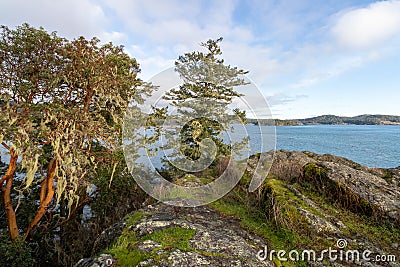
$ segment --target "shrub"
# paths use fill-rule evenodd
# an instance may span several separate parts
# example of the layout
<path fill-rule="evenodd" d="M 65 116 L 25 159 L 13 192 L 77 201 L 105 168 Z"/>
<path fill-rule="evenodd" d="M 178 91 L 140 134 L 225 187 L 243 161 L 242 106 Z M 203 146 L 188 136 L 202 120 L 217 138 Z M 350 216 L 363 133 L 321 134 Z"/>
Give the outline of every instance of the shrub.
<path fill-rule="evenodd" d="M 18 240 L 14 241 L 16 242 L 11 242 L 8 237 L 4 235 L 0 235 L 0 266 L 17 267 L 28 267 L 35 266 L 35 262 L 32 256 L 32 249 L 26 241 Z"/>

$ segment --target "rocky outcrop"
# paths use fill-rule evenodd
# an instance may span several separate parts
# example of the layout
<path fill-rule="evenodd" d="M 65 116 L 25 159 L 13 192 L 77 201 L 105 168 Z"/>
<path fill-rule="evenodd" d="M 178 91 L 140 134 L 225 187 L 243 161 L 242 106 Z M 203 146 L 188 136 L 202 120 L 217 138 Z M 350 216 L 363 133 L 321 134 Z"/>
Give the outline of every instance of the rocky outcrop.
<path fill-rule="evenodd" d="M 276 152 L 274 162 L 271 173 L 275 174 L 281 179 L 283 175 L 278 172 L 286 172 L 291 169 L 297 170 L 290 173 L 291 179 L 303 176 L 305 164 L 314 163 L 325 171 L 320 178 L 321 186 L 329 183 L 333 183 L 341 187 L 349 193 L 360 198 L 381 212 L 395 219 L 400 219 L 400 188 L 397 183 L 400 176 L 400 171 L 397 169 L 387 170 L 372 168 L 368 168 L 344 158 L 327 154 L 321 155 L 309 152 L 286 151 L 282 150 Z"/>
<path fill-rule="evenodd" d="M 379 209 L 379 210 L 393 218 L 398 219 L 400 218 L 400 188 L 388 182 L 383 178 L 363 170 L 357 170 L 342 164 L 331 162 L 323 162 L 321 165 L 327 169 L 327 177 L 333 181 L 344 186 L 347 189 L 356 194 L 373 206 Z"/>
<path fill-rule="evenodd" d="M 213 209 L 205 206 L 193 208 L 179 208 L 160 203 L 148 206 L 139 211 L 144 214 L 141 219 L 132 224 L 124 222 L 125 226 L 124 235 L 135 235 L 135 242 L 128 242 L 129 250 L 136 253 L 143 255 L 144 259 L 136 263 L 136 266 L 246 266 L 250 267 L 255 266 L 273 266 L 270 262 L 257 260 L 257 253 L 265 243 L 259 236 L 249 233 L 240 226 L 237 219 L 224 217 Z M 188 245 L 185 249 L 181 249 L 173 245 L 167 246 L 161 242 L 152 240 L 151 235 L 160 235 L 169 229 L 175 230 L 178 228 L 193 230 L 193 236 L 187 239 Z M 85 266 L 89 267 L 100 266 L 109 266 L 105 260 L 108 259 L 108 263 L 118 264 L 118 260 L 111 258 L 105 253 L 100 259 L 82 259 L 76 266 Z M 99 239 L 103 242 L 109 237 L 115 236 L 111 229 L 104 231 L 102 235 Z M 120 233 L 118 227 L 115 233 Z"/>
<path fill-rule="evenodd" d="M 257 260 L 256 256 L 259 249 L 264 244 L 261 238 L 255 235 L 249 233 L 240 227 L 238 221 L 232 218 L 225 218 L 215 211 L 208 207 L 184 208 L 178 208 L 159 203 L 157 204 L 148 206 L 143 210 L 147 215 L 135 224 L 130 226 L 130 230 L 136 233 L 138 238 L 148 234 L 156 232 L 165 229 L 177 227 L 194 230 L 195 234 L 188 240 L 190 248 L 186 251 L 175 249 L 168 251 L 159 244 L 148 240 L 137 244 L 136 249 L 143 251 L 147 251 L 157 249 L 156 253 L 159 257 L 157 264 L 151 259 L 140 262 L 138 266 L 154 266 L 154 264 L 161 266 L 268 266 L 272 266 L 270 263 Z"/>
<path fill-rule="evenodd" d="M 239 184 L 234 194 L 249 197 L 243 202 L 254 203 L 260 207 L 266 217 L 262 217 L 298 236 L 297 240 L 304 238 L 309 242 L 296 244 L 296 248 L 301 249 L 313 248 L 320 249 L 319 241 L 334 247 L 337 240 L 344 240 L 350 249 L 369 250 L 375 255 L 391 255 L 397 257 L 397 262 L 357 262 L 347 263 L 308 261 L 308 266 L 400 266 L 398 260 L 400 256 L 398 240 L 395 236 L 400 236 L 399 224 L 400 220 L 400 168 L 386 169 L 368 168 L 344 158 L 328 155 L 320 155 L 309 152 L 285 151 L 276 151 L 274 160 L 270 173 L 261 189 L 252 194 L 246 191 L 247 186 Z M 198 266 L 281 266 L 279 261 L 258 260 L 257 254 L 264 245 L 275 247 L 268 235 L 273 232 L 259 234 L 255 229 L 243 227 L 242 217 L 222 213 L 208 206 L 192 208 L 180 208 L 161 203 L 146 203 L 141 210 L 127 216 L 119 223 L 104 231 L 97 240 L 94 254 L 108 247 L 107 253 L 93 259 L 83 259 L 76 266 Z M 257 157 L 250 157 L 247 171 L 251 173 L 257 163 Z M 361 209 L 350 210 L 353 200 Z M 379 228 L 381 221 L 391 226 Z M 367 210 L 379 214 L 375 218 Z M 240 202 L 240 198 L 232 197 L 230 201 L 234 200 Z M 194 180 L 182 178 L 181 182 Z M 309 191 L 310 184 L 315 188 Z"/>

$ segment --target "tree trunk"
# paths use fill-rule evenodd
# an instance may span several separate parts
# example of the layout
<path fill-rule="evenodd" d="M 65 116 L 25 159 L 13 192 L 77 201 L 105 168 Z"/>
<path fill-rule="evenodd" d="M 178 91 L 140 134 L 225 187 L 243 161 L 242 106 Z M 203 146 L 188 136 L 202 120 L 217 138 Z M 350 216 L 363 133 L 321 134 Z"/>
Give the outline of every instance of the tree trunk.
<path fill-rule="evenodd" d="M 55 193 L 54 186 L 54 179 L 57 168 L 57 162 L 55 158 L 54 158 L 49 162 L 47 174 L 45 179 L 42 183 L 41 185 L 40 200 L 40 205 L 36 214 L 34 218 L 30 224 L 24 236 L 24 238 L 26 238 L 34 227 L 39 223 L 41 219 L 44 215 L 49 205 L 53 199 L 54 193 Z"/>
<path fill-rule="evenodd" d="M 0 188 L 2 192 L 3 204 L 7 219 L 7 224 L 11 240 L 14 241 L 19 237 L 19 233 L 16 219 L 16 215 L 14 209 L 12 205 L 11 193 L 12 189 L 12 184 L 16 169 L 17 164 L 18 156 L 12 149 L 10 152 L 10 160 L 9 165 L 7 171 L 4 176 L 0 180 L 1 180 L 0 184 Z M 5 187 L 2 186 L 5 181 L 6 183 Z"/>

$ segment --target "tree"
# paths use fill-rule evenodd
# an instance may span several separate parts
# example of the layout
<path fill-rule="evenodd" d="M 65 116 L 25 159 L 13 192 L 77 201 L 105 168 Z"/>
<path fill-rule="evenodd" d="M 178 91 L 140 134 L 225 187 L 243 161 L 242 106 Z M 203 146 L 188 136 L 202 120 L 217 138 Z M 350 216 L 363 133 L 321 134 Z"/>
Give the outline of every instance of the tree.
<path fill-rule="evenodd" d="M 139 71 L 138 63 L 124 52 L 122 47 L 110 43 L 101 45 L 99 40 L 95 38 L 88 40 L 83 37 L 70 41 L 60 37 L 54 32 L 49 34 L 43 28 L 35 29 L 26 23 L 13 30 L 1 25 L 0 42 L 0 106 L 1 114 L 0 121 L 0 143 L 9 152 L 9 160 L 6 173 L 0 178 L 0 188 L 10 236 L 14 242 L 20 235 L 20 230 L 24 231 L 23 238 L 28 237 L 33 229 L 40 223 L 44 215 L 60 208 L 61 202 L 65 202 L 70 214 L 79 201 L 80 193 L 90 186 L 89 178 L 94 175 L 97 166 L 107 159 L 103 153 L 111 153 L 121 146 L 121 130 L 124 112 L 132 98 L 140 101 L 150 87 L 143 87 L 142 81 L 136 77 Z M 38 209 L 26 229 L 19 229 L 12 194 L 19 192 L 19 202 L 22 194 L 35 188 L 40 189 Z M 17 178 L 15 174 L 18 161 L 25 176 Z M 21 186 L 16 188 L 13 183 L 17 179 Z M 99 145 L 104 149 L 98 150 Z"/>
<path fill-rule="evenodd" d="M 206 52 L 195 52 L 187 53 L 179 57 L 175 64 L 175 69 L 183 81 L 183 84 L 167 93 L 165 99 L 171 101 L 172 105 L 177 111 L 174 117 L 174 121 L 186 121 L 180 131 L 180 135 L 177 140 L 176 130 L 173 126 L 170 136 L 174 141 L 169 143 L 169 148 L 177 147 L 177 142 L 180 149 L 180 153 L 192 162 L 200 159 L 199 165 L 210 164 L 210 159 L 215 156 L 214 165 L 223 157 L 231 156 L 231 148 L 241 142 L 227 144 L 223 139 L 222 132 L 228 130 L 233 121 L 239 122 L 245 120 L 245 112 L 238 109 L 230 110 L 229 106 L 234 99 L 242 96 L 237 92 L 235 87 L 241 86 L 247 84 L 242 75 L 246 74 L 246 71 L 224 64 L 224 60 L 220 58 L 222 54 L 219 44 L 222 40 L 222 38 L 215 40 L 210 40 L 200 45 L 206 49 Z M 185 158 L 182 162 L 181 157 L 177 157 L 175 152 L 176 159 L 174 165 L 187 166 L 189 162 Z M 202 166 L 192 166 L 193 171 L 202 168 Z M 242 145 L 247 143 L 247 140 L 242 140 Z M 209 142 L 215 143 L 215 147 Z M 208 143 L 204 141 L 208 139 Z"/>

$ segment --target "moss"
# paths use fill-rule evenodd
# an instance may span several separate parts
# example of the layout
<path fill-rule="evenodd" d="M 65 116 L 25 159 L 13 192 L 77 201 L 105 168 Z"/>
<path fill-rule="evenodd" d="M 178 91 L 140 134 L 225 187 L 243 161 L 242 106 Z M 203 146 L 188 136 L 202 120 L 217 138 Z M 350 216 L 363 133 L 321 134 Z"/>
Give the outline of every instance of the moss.
<path fill-rule="evenodd" d="M 393 176 L 391 172 L 389 170 L 385 170 L 385 172 L 382 176 L 383 179 L 389 182 L 391 181 L 389 180 L 391 180 Z"/>
<path fill-rule="evenodd" d="M 311 180 L 320 179 L 326 176 L 328 170 L 325 168 L 315 163 L 309 163 L 304 166 L 304 176 L 305 180 Z"/>
<path fill-rule="evenodd" d="M 269 240 L 274 247 L 279 248 L 292 247 L 295 242 L 295 233 L 289 230 L 279 227 L 277 227 L 266 218 L 265 215 L 256 209 L 252 209 L 240 203 L 230 201 L 229 199 L 222 199 L 217 201 L 210 204 L 210 206 L 223 214 L 227 216 L 233 216 L 241 220 L 240 224 L 244 227 L 257 234 Z"/>
<path fill-rule="evenodd" d="M 127 226 L 114 245 L 106 252 L 111 254 L 118 260 L 118 266 L 135 266 L 142 261 L 152 258 L 152 259 L 156 260 L 161 257 L 155 253 L 160 249 L 169 250 L 179 249 L 182 251 L 190 251 L 194 250 L 190 247 L 189 240 L 195 235 L 195 230 L 178 227 L 169 228 L 156 231 L 137 239 L 136 233 L 128 229 L 131 227 Z M 148 252 L 142 251 L 137 248 L 138 243 L 146 240 L 151 240 L 161 245 L 161 247 Z M 140 215 L 133 216 L 129 218 L 130 222 L 138 222 Z"/>
<path fill-rule="evenodd" d="M 109 253 L 111 254 L 116 258 L 118 265 L 116 266 L 128 267 L 135 266 L 142 261 L 146 260 L 150 258 L 151 258 L 151 254 L 149 253 L 138 251 L 136 250 L 132 251 L 126 247 L 121 247 L 110 250 Z"/>
<path fill-rule="evenodd" d="M 137 211 L 132 214 L 128 215 L 126 219 L 126 225 L 131 226 L 135 224 L 141 220 L 141 219 L 147 215 L 147 213 L 141 211 Z"/>
<path fill-rule="evenodd" d="M 238 202 L 230 201 L 229 196 L 210 204 L 210 206 L 223 214 L 227 216 L 233 216 L 241 220 L 241 226 L 254 233 L 262 237 L 268 241 L 268 247 L 275 249 L 284 249 L 286 250 L 297 249 L 301 241 L 311 242 L 305 238 L 298 236 L 296 232 L 281 226 L 278 226 L 267 218 L 265 216 L 262 212 L 255 207 L 250 207 Z M 296 266 L 303 263 L 297 262 L 298 263 L 288 262 L 281 262 L 276 258 L 274 258 L 275 266 Z"/>
<path fill-rule="evenodd" d="M 299 212 L 298 207 L 308 211 L 313 214 L 322 217 L 322 214 L 318 211 L 311 207 L 303 200 L 299 197 L 295 195 L 292 191 L 288 189 L 285 181 L 274 179 L 268 179 L 265 184 L 265 189 L 266 195 L 264 201 L 270 205 L 265 206 L 273 213 L 270 214 L 277 223 L 282 225 L 299 233 L 307 234 L 313 231 L 309 228 L 309 224 L 306 218 Z"/>
<path fill-rule="evenodd" d="M 391 244 L 398 242 L 400 239 L 400 228 L 397 222 L 387 219 L 383 219 L 380 221 L 375 220 L 368 216 L 353 212 L 345 208 L 340 203 L 333 203 L 328 199 L 315 190 L 311 189 L 311 185 L 301 184 L 297 184 L 296 187 L 304 194 L 313 201 L 317 203 L 324 213 L 340 220 L 347 227 L 340 230 L 347 236 L 361 236 L 373 242 L 390 251 Z"/>
<path fill-rule="evenodd" d="M 188 229 L 179 227 L 172 227 L 174 228 L 169 228 L 157 231 L 142 238 L 141 240 L 152 240 L 162 245 L 162 249 L 178 249 L 182 251 L 190 251 L 194 250 L 190 247 L 189 240 L 195 235 L 196 231 L 192 229 Z"/>
<path fill-rule="evenodd" d="M 310 163 L 304 166 L 304 180 L 302 181 L 308 188 L 306 189 L 313 190 L 321 194 L 326 198 L 330 200 L 331 204 L 339 203 L 342 207 L 349 210 L 353 212 L 359 213 L 361 215 L 372 216 L 376 216 L 380 215 L 379 209 L 378 209 L 372 205 L 366 200 L 356 193 L 347 188 L 344 184 L 332 180 L 327 177 L 328 170 L 325 168 L 315 163 Z"/>
<path fill-rule="evenodd" d="M 207 251 L 197 251 L 197 250 L 195 251 L 201 255 L 208 257 L 216 257 L 229 259 L 230 258 L 236 258 L 236 257 L 220 253 L 213 252 Z"/>

